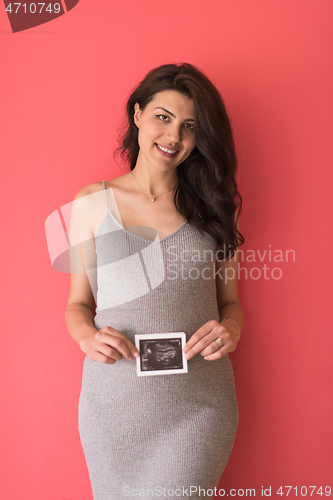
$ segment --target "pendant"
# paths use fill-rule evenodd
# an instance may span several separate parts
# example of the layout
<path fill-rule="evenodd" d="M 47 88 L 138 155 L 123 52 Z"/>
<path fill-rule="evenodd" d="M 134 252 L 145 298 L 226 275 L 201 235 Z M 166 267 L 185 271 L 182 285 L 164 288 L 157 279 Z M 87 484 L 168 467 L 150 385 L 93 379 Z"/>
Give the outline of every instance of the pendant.
<path fill-rule="evenodd" d="M 153 197 L 152 200 L 153 203 L 155 201 L 155 197 Z"/>

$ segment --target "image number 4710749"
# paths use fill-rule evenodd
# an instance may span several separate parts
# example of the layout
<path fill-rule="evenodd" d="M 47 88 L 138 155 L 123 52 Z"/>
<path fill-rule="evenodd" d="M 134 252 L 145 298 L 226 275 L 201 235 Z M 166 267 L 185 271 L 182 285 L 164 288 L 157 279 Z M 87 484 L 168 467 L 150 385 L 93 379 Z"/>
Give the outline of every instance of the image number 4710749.
<path fill-rule="evenodd" d="M 63 0 L 60 2 L 55 1 L 51 2 L 47 2 L 25 1 L 24 3 L 12 2 L 4 0 L 5 7 L 12 30 L 13 33 L 23 31 L 49 22 L 65 14 L 74 8 L 79 2 L 79 0 Z"/>

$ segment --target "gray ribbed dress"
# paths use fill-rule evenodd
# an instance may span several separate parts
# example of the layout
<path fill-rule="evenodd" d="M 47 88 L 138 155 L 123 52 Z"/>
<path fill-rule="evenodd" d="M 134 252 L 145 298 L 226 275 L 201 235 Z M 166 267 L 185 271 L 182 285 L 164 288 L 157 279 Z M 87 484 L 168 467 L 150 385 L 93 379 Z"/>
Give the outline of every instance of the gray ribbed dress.
<path fill-rule="evenodd" d="M 79 406 L 79 432 L 86 459 L 95 500 L 116 500 L 137 496 L 141 498 L 195 499 L 212 498 L 211 491 L 206 497 L 202 490 L 217 487 L 232 450 L 238 422 L 238 410 L 234 387 L 233 369 L 228 355 L 214 361 L 208 361 L 198 354 L 188 361 L 188 373 L 138 377 L 136 373 L 136 360 L 128 361 L 124 357 L 111 366 L 85 358 Z M 94 321 L 97 330 L 109 325 L 124 334 L 135 344 L 135 334 L 185 332 L 187 341 L 205 322 L 213 319 L 220 321 L 216 297 L 215 270 L 216 242 L 208 233 L 202 234 L 186 221 L 173 233 L 157 242 L 145 239 L 130 232 L 121 225 L 109 209 L 106 187 L 103 180 L 107 211 L 95 237 L 97 261 L 97 306 Z"/>

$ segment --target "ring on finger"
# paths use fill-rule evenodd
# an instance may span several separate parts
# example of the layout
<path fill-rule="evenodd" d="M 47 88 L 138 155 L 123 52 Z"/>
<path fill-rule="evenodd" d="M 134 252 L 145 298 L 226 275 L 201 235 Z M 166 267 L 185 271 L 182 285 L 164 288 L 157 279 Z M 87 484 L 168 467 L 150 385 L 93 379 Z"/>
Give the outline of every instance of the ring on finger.
<path fill-rule="evenodd" d="M 214 341 L 218 343 L 218 344 L 220 348 L 223 344 L 222 340 L 219 338 L 218 338 Z"/>

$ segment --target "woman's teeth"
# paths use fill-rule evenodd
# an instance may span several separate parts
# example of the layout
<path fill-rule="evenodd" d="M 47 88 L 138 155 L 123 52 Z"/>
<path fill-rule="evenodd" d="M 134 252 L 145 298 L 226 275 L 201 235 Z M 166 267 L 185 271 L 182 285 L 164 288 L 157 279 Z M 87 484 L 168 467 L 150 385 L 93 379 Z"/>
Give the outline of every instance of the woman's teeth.
<path fill-rule="evenodd" d="M 157 145 L 161 150 L 170 154 L 173 154 L 177 152 L 177 151 L 168 150 L 168 149 L 162 147 L 158 144 L 156 143 Z"/>

